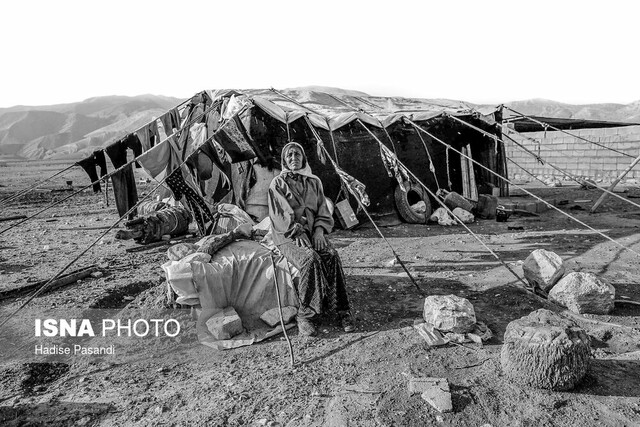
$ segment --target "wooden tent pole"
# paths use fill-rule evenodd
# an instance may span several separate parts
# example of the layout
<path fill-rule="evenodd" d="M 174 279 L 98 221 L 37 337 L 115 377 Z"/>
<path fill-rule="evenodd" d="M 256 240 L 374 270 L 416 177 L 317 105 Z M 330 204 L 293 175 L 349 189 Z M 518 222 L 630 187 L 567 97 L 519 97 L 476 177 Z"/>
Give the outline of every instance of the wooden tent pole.
<path fill-rule="evenodd" d="M 614 180 L 608 189 L 609 192 L 612 192 L 616 185 L 636 166 L 640 161 L 640 156 L 636 157 L 632 163 Z M 601 196 L 596 202 L 591 209 L 589 213 L 594 213 L 598 207 L 602 204 L 608 195 L 605 191 Z"/>

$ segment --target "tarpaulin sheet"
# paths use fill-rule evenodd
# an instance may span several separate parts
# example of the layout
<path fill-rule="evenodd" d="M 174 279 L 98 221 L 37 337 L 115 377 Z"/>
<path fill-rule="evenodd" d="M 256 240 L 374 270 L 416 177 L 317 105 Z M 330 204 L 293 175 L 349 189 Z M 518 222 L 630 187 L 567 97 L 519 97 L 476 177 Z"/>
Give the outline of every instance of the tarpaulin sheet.
<path fill-rule="evenodd" d="M 178 303 L 193 305 L 200 304 L 202 308 L 197 321 L 197 334 L 201 343 L 216 349 L 228 349 L 253 344 L 281 332 L 281 327 L 271 328 L 259 318 L 265 311 L 278 307 L 274 278 L 274 270 L 271 258 L 272 252 L 257 242 L 249 240 L 240 240 L 227 245 L 212 256 L 210 262 L 192 261 L 190 257 L 186 257 L 186 261 L 169 261 L 162 266 L 164 270 L 169 284 L 178 295 Z M 226 340 L 216 340 L 206 326 L 206 321 L 227 307 L 233 307 L 241 318 L 245 333 Z M 273 255 L 279 292 L 282 306 L 298 306 L 297 299 L 292 281 L 297 272 L 281 255 Z"/>

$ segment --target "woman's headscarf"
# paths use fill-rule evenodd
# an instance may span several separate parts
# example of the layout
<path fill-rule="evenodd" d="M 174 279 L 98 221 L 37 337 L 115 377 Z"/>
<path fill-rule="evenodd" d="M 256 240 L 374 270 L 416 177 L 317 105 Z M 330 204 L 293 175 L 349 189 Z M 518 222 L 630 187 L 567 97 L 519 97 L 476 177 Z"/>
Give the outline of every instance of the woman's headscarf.
<path fill-rule="evenodd" d="M 301 145 L 297 142 L 291 141 L 283 147 L 281 154 L 281 162 L 282 170 L 280 175 L 284 177 L 289 176 L 288 174 L 298 174 L 319 179 L 318 177 L 313 174 L 309 165 L 305 151 Z M 286 155 L 289 150 L 294 147 L 298 148 L 302 154 L 302 167 L 297 170 L 289 170 L 286 160 Z"/>

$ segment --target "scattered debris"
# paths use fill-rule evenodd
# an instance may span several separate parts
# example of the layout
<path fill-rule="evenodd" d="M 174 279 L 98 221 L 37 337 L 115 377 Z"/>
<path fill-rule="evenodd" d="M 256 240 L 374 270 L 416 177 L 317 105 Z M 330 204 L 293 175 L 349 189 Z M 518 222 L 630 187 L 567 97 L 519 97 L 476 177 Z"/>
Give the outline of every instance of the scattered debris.
<path fill-rule="evenodd" d="M 539 288 L 547 292 L 558 282 L 565 272 L 565 268 L 561 257 L 553 252 L 542 249 L 536 249 L 525 260 L 523 266 L 523 271 L 525 278 L 531 286 Z"/>
<path fill-rule="evenodd" d="M 411 378 L 409 382 L 409 391 L 410 395 L 420 393 L 422 398 L 437 410 L 440 412 L 451 412 L 453 409 L 449 384 L 446 378 L 434 378 L 429 377 L 425 378 Z"/>
<path fill-rule="evenodd" d="M 627 194 L 626 193 L 627 198 L 640 198 L 640 188 L 636 187 L 633 187 L 628 189 Z"/>
<path fill-rule="evenodd" d="M 615 292 L 615 288 L 605 281 L 599 278 L 594 273 L 576 272 L 571 272 L 563 278 L 553 287 L 549 293 L 549 299 L 563 306 L 576 313 L 607 314 L 614 309 Z"/>
<path fill-rule="evenodd" d="M 581 181 L 580 182 L 581 189 L 584 189 L 589 190 L 598 188 L 597 183 L 590 179 L 585 179 Z"/>
<path fill-rule="evenodd" d="M 572 321 L 564 318 L 546 309 L 539 309 L 522 318 L 509 323 L 504 334 L 504 342 L 501 352 L 501 363 L 503 372 L 512 381 L 523 386 L 527 386 L 558 391 L 570 390 L 583 378 L 587 371 L 591 353 L 588 335 Z"/>
<path fill-rule="evenodd" d="M 442 334 L 429 323 L 421 322 L 423 323 L 414 324 L 413 327 L 426 342 L 431 346 L 438 346 L 442 345 L 447 344 L 448 341 L 444 338 Z"/>

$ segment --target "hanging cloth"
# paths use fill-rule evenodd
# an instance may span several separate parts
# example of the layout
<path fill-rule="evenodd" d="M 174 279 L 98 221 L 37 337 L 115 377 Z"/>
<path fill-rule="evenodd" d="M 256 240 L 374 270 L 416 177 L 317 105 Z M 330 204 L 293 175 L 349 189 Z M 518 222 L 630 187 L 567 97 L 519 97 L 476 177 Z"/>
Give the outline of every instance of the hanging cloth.
<path fill-rule="evenodd" d="M 181 168 L 178 168 L 169 175 L 165 181 L 173 193 L 176 200 L 180 200 L 185 197 L 188 205 L 193 214 L 199 229 L 203 235 L 207 235 L 207 222 L 211 222 L 213 224 L 215 221 L 214 217 L 203 198 L 192 189 L 186 182 Z"/>
<path fill-rule="evenodd" d="M 370 206 L 370 200 L 368 195 L 366 192 L 366 186 L 362 183 L 341 169 L 336 165 L 334 165 L 336 171 L 342 180 L 343 184 L 345 184 L 348 188 L 349 192 L 359 199 L 363 206 Z"/>
<path fill-rule="evenodd" d="M 132 165 L 128 164 L 125 168 L 112 174 L 111 178 L 117 210 L 121 217 L 133 207 L 138 202 L 138 197 Z M 104 150 L 111 160 L 114 168 L 118 169 L 127 163 L 127 152 L 130 142 L 135 141 L 128 136 L 117 142 L 105 148 Z M 131 219 L 137 215 L 137 210 L 133 210 L 129 215 L 127 219 Z"/>
<path fill-rule="evenodd" d="M 147 151 L 156 144 L 156 143 L 160 141 L 158 128 L 156 119 L 140 129 L 136 133 L 142 145 L 143 151 Z"/>
<path fill-rule="evenodd" d="M 100 169 L 100 178 L 107 174 L 106 162 L 103 150 L 95 150 L 91 155 L 84 159 L 77 162 L 76 165 L 81 166 L 89 176 L 93 185 L 93 189 L 94 193 L 101 192 L 101 187 L 97 171 L 98 166 Z"/>
<path fill-rule="evenodd" d="M 173 137 L 166 140 L 159 146 L 142 154 L 138 161 L 149 175 L 153 178 L 155 178 L 167 169 L 170 172 L 174 170 L 179 164 L 179 158 L 175 144 L 174 138 Z"/>
<path fill-rule="evenodd" d="M 170 110 L 159 118 L 163 126 L 165 133 L 167 136 L 171 135 L 174 131 L 174 129 L 180 129 L 180 118 L 178 112 L 176 108 Z"/>
<path fill-rule="evenodd" d="M 389 177 L 395 177 L 398 183 L 401 190 L 406 192 L 404 185 L 404 181 L 408 180 L 409 177 L 405 170 L 399 165 L 397 158 L 394 153 L 381 143 L 379 143 L 380 151 L 381 158 Z"/>
<path fill-rule="evenodd" d="M 235 163 L 248 160 L 257 157 L 257 155 L 249 141 L 250 139 L 246 132 L 242 123 L 238 116 L 233 116 L 225 125 L 214 137 L 214 138 L 230 156 L 232 163 Z"/>

